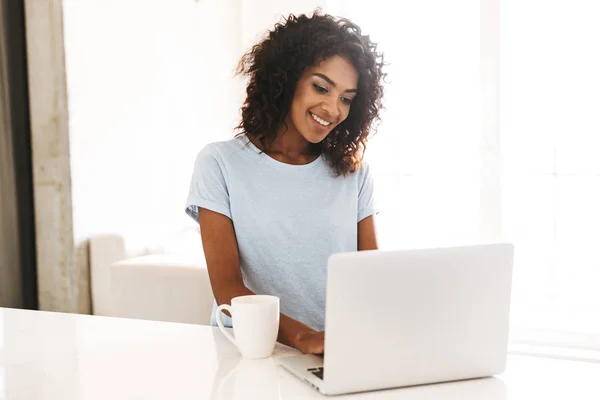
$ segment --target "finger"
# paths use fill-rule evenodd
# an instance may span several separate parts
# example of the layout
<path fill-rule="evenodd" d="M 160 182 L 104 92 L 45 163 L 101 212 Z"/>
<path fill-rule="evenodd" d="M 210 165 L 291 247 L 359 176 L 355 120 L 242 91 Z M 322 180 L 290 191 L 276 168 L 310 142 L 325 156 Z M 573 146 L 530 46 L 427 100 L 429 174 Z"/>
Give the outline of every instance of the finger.
<path fill-rule="evenodd" d="M 324 352 L 324 342 L 322 341 L 318 341 L 313 344 L 311 353 L 314 354 L 323 354 Z"/>

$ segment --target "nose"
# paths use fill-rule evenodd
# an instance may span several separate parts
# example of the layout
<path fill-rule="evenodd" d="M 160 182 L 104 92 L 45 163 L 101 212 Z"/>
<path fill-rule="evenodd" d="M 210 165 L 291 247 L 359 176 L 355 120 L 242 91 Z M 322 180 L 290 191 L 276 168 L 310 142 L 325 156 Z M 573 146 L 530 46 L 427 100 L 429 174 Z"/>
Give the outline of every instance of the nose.
<path fill-rule="evenodd" d="M 338 119 L 340 113 L 335 100 L 332 95 L 328 97 L 328 98 L 323 101 L 322 107 L 325 112 L 333 119 Z"/>

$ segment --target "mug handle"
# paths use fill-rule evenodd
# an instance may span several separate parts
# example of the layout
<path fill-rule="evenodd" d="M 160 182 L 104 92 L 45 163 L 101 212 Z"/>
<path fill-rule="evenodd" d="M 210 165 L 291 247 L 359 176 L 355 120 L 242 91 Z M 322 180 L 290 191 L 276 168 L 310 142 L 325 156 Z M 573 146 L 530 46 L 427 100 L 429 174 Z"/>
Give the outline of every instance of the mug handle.
<path fill-rule="evenodd" d="M 229 312 L 233 320 L 233 315 L 232 310 L 230 305 L 226 304 L 222 304 L 217 308 L 216 313 L 216 321 L 218 326 L 220 330 L 225 336 L 228 339 L 237 347 L 238 347 L 236 342 L 234 338 L 225 328 L 221 319 L 222 310 L 225 310 Z"/>

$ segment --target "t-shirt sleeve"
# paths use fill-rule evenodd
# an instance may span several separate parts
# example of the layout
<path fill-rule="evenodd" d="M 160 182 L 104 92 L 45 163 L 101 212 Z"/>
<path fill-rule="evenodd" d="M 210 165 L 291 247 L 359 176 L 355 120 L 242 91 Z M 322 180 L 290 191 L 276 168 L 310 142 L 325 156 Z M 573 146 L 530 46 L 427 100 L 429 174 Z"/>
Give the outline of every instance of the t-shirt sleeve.
<path fill-rule="evenodd" d="M 198 223 L 198 208 L 204 208 L 224 215 L 231 219 L 230 203 L 226 175 L 221 159 L 217 151 L 213 145 L 207 145 L 197 156 L 195 163 L 185 210 L 188 215 Z"/>
<path fill-rule="evenodd" d="M 359 172 L 358 210 L 357 217 L 357 223 L 370 216 L 378 213 L 374 191 L 374 181 L 368 162 L 364 161 L 360 167 Z"/>

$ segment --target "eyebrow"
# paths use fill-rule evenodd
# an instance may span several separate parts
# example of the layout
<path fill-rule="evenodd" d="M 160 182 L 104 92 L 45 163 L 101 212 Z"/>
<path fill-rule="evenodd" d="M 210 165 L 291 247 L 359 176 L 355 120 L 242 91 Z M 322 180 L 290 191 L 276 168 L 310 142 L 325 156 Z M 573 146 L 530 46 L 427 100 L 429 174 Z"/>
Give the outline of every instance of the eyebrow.
<path fill-rule="evenodd" d="M 328 83 L 334 87 L 338 86 L 336 84 L 336 83 L 327 76 L 323 74 L 319 73 L 314 73 L 313 76 L 316 76 L 321 78 L 328 82 Z M 352 93 L 357 93 L 357 89 L 347 89 L 349 90 L 345 90 L 345 92 Z"/>

